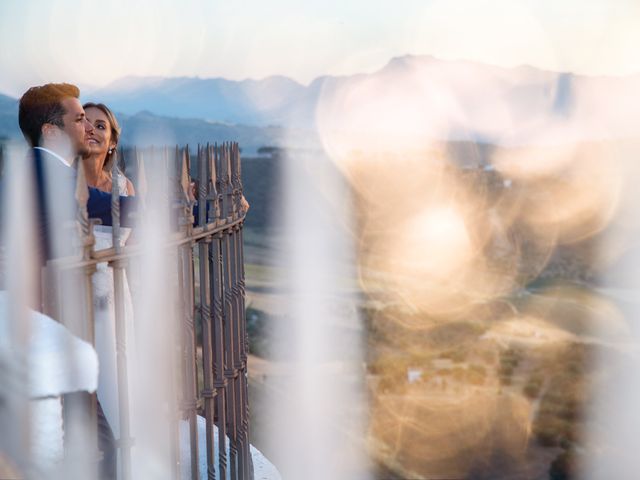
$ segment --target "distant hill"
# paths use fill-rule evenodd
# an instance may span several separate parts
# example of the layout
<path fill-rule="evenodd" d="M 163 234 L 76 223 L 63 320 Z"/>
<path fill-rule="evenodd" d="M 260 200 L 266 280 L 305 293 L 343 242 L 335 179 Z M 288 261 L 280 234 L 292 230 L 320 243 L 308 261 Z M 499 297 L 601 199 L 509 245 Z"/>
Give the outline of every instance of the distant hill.
<path fill-rule="evenodd" d="M 19 129 L 18 122 L 18 102 L 16 99 L 0 94 L 0 139 L 7 139 L 22 138 L 22 135 Z"/>
<path fill-rule="evenodd" d="M 192 78 L 126 77 L 98 90 L 83 92 L 83 97 L 104 102 L 115 110 L 130 114 L 145 110 L 164 116 L 187 118 L 196 118 L 234 124 L 265 125 L 285 125 L 289 112 L 306 96 L 307 88 L 290 79 L 279 75 L 259 80 L 232 81 L 221 78 L 208 79 Z"/>
<path fill-rule="evenodd" d="M 149 145 L 186 144 L 193 146 L 210 142 L 238 141 L 244 153 L 255 153 L 258 148 L 267 145 L 279 145 L 283 130 L 279 127 L 265 127 L 238 125 L 231 125 L 195 119 L 173 118 L 161 116 L 144 111 L 134 115 L 116 114 L 122 126 L 123 133 L 121 141 L 122 145 L 132 145 L 145 146 Z"/>
<path fill-rule="evenodd" d="M 258 80 L 235 81 L 222 78 L 200 78 L 128 77 L 118 80 L 103 88 L 83 90 L 81 99 L 104 102 L 118 113 L 125 127 L 125 140 L 130 141 L 142 131 L 161 138 L 175 137 L 180 143 L 232 137 L 251 150 L 263 145 L 310 146 L 317 147 L 316 127 L 327 127 L 336 131 L 353 128 L 353 111 L 363 124 L 354 126 L 357 133 L 367 130 L 373 122 L 400 126 L 404 137 L 426 137 L 444 141 L 459 141 L 506 145 L 533 144 L 634 137 L 640 136 L 640 75 L 624 77 L 599 77 L 541 70 L 527 66 L 504 68 L 467 61 L 446 61 L 427 56 L 408 55 L 391 59 L 383 68 L 371 73 L 345 76 L 321 76 L 305 86 L 286 77 L 274 76 Z M 15 100 L 0 96 L 0 135 L 17 136 L 17 130 L 10 117 L 15 114 Z"/>
<path fill-rule="evenodd" d="M 281 127 L 265 127 L 225 124 L 197 119 L 174 118 L 161 116 L 144 111 L 131 115 L 115 112 L 123 131 L 121 145 L 137 145 L 141 146 L 175 144 L 189 144 L 194 147 L 199 143 L 233 141 L 239 142 L 244 153 L 253 154 L 261 147 L 267 145 L 278 145 L 283 134 Z M 18 124 L 18 100 L 0 94 L 0 139 L 23 139 Z"/>
<path fill-rule="evenodd" d="M 411 100 L 405 107 L 416 109 L 408 115 L 418 116 L 420 121 L 443 123 L 447 128 L 436 133 L 441 140 L 460 140 L 507 144 L 548 141 L 544 136 L 552 129 L 560 141 L 564 136 L 579 133 L 581 139 L 637 136 L 640 131 L 640 76 L 623 77 L 593 77 L 569 73 L 545 71 L 530 67 L 504 68 L 466 61 L 446 61 L 427 56 L 406 56 L 394 58 L 382 68 L 372 73 L 337 77 L 323 75 L 305 86 L 286 77 L 274 76 L 259 80 L 234 81 L 221 78 L 204 79 L 198 78 L 126 77 L 98 90 L 83 92 L 83 99 L 102 101 L 122 113 L 132 115 L 142 111 L 173 118 L 196 118 L 223 123 L 259 126 L 278 126 L 313 132 L 317 123 L 317 106 L 341 102 L 333 113 L 340 119 L 354 96 L 371 89 L 370 97 L 373 102 L 381 95 L 408 96 Z"/>

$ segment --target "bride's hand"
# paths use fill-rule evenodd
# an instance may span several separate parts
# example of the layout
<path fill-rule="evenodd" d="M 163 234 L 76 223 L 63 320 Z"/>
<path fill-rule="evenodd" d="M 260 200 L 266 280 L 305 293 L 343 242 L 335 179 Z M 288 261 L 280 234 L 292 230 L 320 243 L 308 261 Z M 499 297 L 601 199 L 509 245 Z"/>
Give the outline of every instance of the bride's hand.
<path fill-rule="evenodd" d="M 240 207 L 241 213 L 245 213 L 249 211 L 250 205 L 248 201 L 247 201 L 244 195 L 243 194 L 240 203 Z"/>

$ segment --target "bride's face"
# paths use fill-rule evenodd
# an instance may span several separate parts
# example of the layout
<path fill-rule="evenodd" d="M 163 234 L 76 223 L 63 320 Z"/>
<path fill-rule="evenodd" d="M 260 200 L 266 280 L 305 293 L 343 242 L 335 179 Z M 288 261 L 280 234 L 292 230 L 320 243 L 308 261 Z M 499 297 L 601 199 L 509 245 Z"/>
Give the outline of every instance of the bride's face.
<path fill-rule="evenodd" d="M 102 158 L 106 157 L 107 152 L 110 148 L 114 148 L 115 144 L 112 140 L 111 126 L 109 122 L 108 118 L 104 112 L 98 108 L 90 107 L 85 110 L 86 119 L 94 126 L 93 132 L 88 135 L 87 142 L 91 155 L 96 155 Z"/>

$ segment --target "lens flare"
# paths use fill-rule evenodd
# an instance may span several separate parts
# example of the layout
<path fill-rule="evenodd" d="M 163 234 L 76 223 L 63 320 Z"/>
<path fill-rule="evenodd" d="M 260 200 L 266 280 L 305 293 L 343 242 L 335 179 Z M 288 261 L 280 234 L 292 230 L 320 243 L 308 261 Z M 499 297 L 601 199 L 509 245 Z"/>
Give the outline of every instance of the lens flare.
<path fill-rule="evenodd" d="M 529 225 L 535 232 L 557 231 L 560 243 L 573 243 L 589 238 L 600 232 L 610 224 L 618 206 L 622 184 L 621 168 L 606 144 L 582 144 L 568 147 L 546 148 L 531 147 L 514 150 L 502 150 L 497 152 L 493 159 L 497 169 L 505 176 L 518 183 L 523 202 L 519 213 L 523 221 Z"/>
<path fill-rule="evenodd" d="M 468 66 L 462 62 L 432 62 L 418 57 L 397 58 L 377 74 L 325 82 L 316 114 L 318 133 L 325 150 L 352 187 L 357 218 L 358 278 L 367 301 L 368 328 L 367 381 L 371 396 L 369 446 L 371 455 L 400 476 L 414 478 L 546 478 L 562 459 L 554 449 L 584 445 L 585 415 L 597 370 L 594 360 L 599 350 L 614 345 L 628 353 L 634 346 L 624 340 L 632 329 L 618 307 L 601 295 L 596 283 L 605 269 L 629 247 L 638 222 L 619 221 L 620 205 L 628 186 L 617 145 L 600 140 L 612 134 L 596 120 L 583 114 L 589 99 L 578 100 L 566 95 L 573 77 L 543 72 L 532 80 L 526 68 L 501 71 Z M 618 245 L 614 254 L 602 256 L 600 241 L 615 228 Z M 585 82 L 575 86 L 578 95 L 590 96 Z"/>

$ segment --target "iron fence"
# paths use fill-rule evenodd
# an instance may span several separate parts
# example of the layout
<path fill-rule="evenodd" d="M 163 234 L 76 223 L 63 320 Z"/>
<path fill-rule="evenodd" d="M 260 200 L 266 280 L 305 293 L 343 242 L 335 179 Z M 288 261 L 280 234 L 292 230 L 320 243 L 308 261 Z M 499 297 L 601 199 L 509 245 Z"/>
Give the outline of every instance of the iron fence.
<path fill-rule="evenodd" d="M 175 468 L 173 476 L 180 479 L 184 474 L 181 455 L 180 422 L 187 424 L 188 433 L 182 443 L 188 446 L 188 478 L 202 478 L 243 479 L 252 477 L 249 437 L 247 366 L 248 339 L 245 321 L 245 294 L 242 229 L 245 216 L 243 201 L 239 147 L 234 142 L 220 145 L 200 146 L 192 155 L 187 147 L 130 149 L 120 152 L 120 159 L 126 159 L 128 175 L 133 177 L 140 203 L 138 216 L 141 222 L 146 214 L 145 199 L 150 194 L 149 169 L 167 171 L 165 195 L 170 212 L 168 233 L 163 244 L 165 261 L 171 270 L 176 326 L 158 324 L 158 328 L 169 328 L 167 355 L 172 371 L 165 372 L 173 391 L 165 407 L 170 425 L 171 463 Z M 132 452 L 136 447 L 136 439 L 131 427 L 135 414 L 131 408 L 131 379 L 127 322 L 127 290 L 129 283 L 135 296 L 138 262 L 147 247 L 141 239 L 125 244 L 117 176 L 118 162 L 114 162 L 112 200 L 112 241 L 109 247 L 101 248 L 96 244 L 95 223 L 87 214 L 88 193 L 82 164 L 78 169 L 76 198 L 81 255 L 51 260 L 44 266 L 42 278 L 43 311 L 55 319 L 66 318 L 65 324 L 74 334 L 96 346 L 94 310 L 96 298 L 92 279 L 101 264 L 107 264 L 112 274 L 118 402 L 118 437 L 116 441 L 119 456 L 118 479 L 132 479 Z M 87 423 L 95 426 L 96 394 L 68 394 L 62 399 L 66 420 L 83 407 Z M 198 441 L 198 413 L 204 418 L 205 442 Z M 206 472 L 199 471 L 199 451 L 202 447 L 206 453 Z M 65 430 L 65 445 L 82 442 Z M 82 310 L 74 316 L 65 311 L 71 303 Z M 70 446 L 66 454 L 73 454 Z"/>

